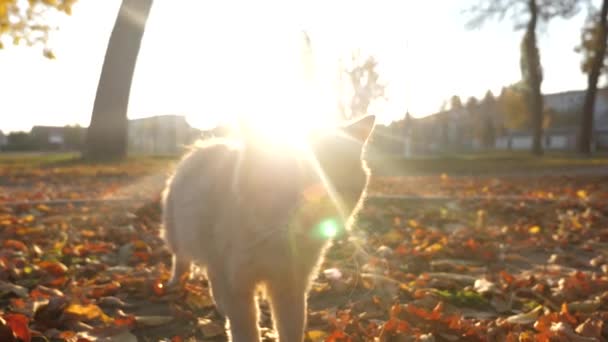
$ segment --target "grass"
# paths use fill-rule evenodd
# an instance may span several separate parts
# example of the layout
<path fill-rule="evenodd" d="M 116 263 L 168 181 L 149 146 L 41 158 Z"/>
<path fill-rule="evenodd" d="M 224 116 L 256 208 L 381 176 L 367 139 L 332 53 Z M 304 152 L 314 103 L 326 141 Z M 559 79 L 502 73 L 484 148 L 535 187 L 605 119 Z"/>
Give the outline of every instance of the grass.
<path fill-rule="evenodd" d="M 524 152 L 515 152 L 498 151 L 469 154 L 454 154 L 435 157 L 418 157 L 406 159 L 398 156 L 379 156 L 370 160 L 369 164 L 375 174 L 382 176 L 400 176 L 434 174 L 467 175 L 522 174 L 538 172 L 555 171 L 564 172 L 583 169 L 596 169 L 604 167 L 608 168 L 608 155 L 596 155 L 592 157 L 581 157 L 574 154 L 550 152 L 541 157 L 536 157 Z M 91 169 L 122 168 L 155 169 L 169 165 L 177 160 L 177 156 L 130 156 L 122 161 L 95 163 L 83 161 L 78 153 L 0 153 L 0 168 L 55 168 L 59 169 L 85 167 Z"/>
<path fill-rule="evenodd" d="M 79 153 L 73 152 L 4 152 L 0 154 L 0 166 L 42 166 L 70 161 L 79 158 Z"/>
<path fill-rule="evenodd" d="M 130 156 L 123 160 L 117 161 L 92 162 L 82 159 L 80 153 L 0 153 L 0 177 L 5 174 L 13 174 L 18 171 L 21 173 L 34 173 L 39 171 L 67 175 L 86 175 L 93 176 L 102 174 L 105 175 L 122 175 L 126 174 L 143 176 L 164 170 L 178 159 L 173 156 Z"/>
<path fill-rule="evenodd" d="M 603 167 L 608 167 L 608 155 L 596 155 L 592 157 L 582 157 L 574 154 L 549 152 L 541 157 L 532 156 L 528 153 L 499 151 L 497 152 L 486 152 L 471 154 L 457 154 L 432 157 L 416 157 L 407 159 L 400 157 L 384 157 L 373 159 L 369 163 L 371 168 L 377 175 L 392 176 L 407 175 L 438 174 L 442 173 L 451 174 L 472 175 L 495 174 L 526 173 L 553 171 L 559 171 L 564 172 L 583 169 L 597 169 Z"/>

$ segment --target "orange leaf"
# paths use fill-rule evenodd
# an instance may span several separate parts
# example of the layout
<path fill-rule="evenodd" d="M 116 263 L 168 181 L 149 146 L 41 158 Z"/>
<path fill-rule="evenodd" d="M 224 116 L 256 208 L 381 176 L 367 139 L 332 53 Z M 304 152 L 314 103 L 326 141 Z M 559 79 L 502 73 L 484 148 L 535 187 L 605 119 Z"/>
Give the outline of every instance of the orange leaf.
<path fill-rule="evenodd" d="M 560 314 L 561 314 L 561 317 L 565 318 L 568 322 L 574 325 L 578 324 L 577 323 L 577 319 L 569 313 L 568 305 L 566 303 L 562 303 Z"/>
<path fill-rule="evenodd" d="M 63 311 L 67 314 L 71 314 L 78 317 L 80 319 L 88 320 L 92 320 L 99 319 L 106 323 L 114 321 L 102 311 L 97 305 L 93 304 L 84 305 L 76 304 L 71 304 Z"/>
<path fill-rule="evenodd" d="M 428 311 L 423 308 L 419 308 L 415 306 L 412 304 L 408 304 L 407 307 L 407 311 L 410 313 L 426 320 L 438 320 L 441 314 L 438 310 L 437 313 L 434 309 L 432 313 Z M 441 307 L 438 309 L 441 310 Z"/>
<path fill-rule="evenodd" d="M 500 271 L 500 274 L 503 279 L 504 279 L 507 284 L 511 284 L 515 279 L 514 277 L 505 271 L 503 270 L 504 271 Z"/>
<path fill-rule="evenodd" d="M 69 279 L 65 276 L 61 276 L 56 278 L 55 278 L 46 282 L 45 285 L 47 285 L 53 287 L 60 287 L 64 285 L 68 282 Z"/>
<path fill-rule="evenodd" d="M 391 318 L 384 324 L 383 329 L 388 332 L 394 332 L 397 328 L 397 320 L 393 318 Z"/>
<path fill-rule="evenodd" d="M 4 242 L 3 246 L 6 248 L 19 250 L 24 252 L 28 251 L 28 247 L 23 242 L 16 240 L 9 239 Z"/>
<path fill-rule="evenodd" d="M 37 264 L 37 265 L 44 270 L 52 275 L 57 277 L 65 275 L 68 269 L 63 263 L 56 261 L 42 261 Z"/>
<path fill-rule="evenodd" d="M 28 329 L 29 319 L 25 315 L 19 314 L 9 314 L 4 317 L 9 327 L 13 330 L 13 334 L 24 342 L 31 342 L 31 334 L 29 328 Z"/>
<path fill-rule="evenodd" d="M 430 316 L 430 319 L 433 320 L 438 320 L 441 318 L 444 306 L 443 302 L 439 302 L 435 307 L 432 312 Z"/>
<path fill-rule="evenodd" d="M 114 325 L 119 326 L 126 326 L 131 328 L 135 326 L 136 325 L 136 321 L 135 316 L 131 315 L 123 317 L 116 317 L 114 320 Z"/>
<path fill-rule="evenodd" d="M 408 321 L 400 320 L 398 325 L 397 327 L 397 331 L 400 332 L 408 332 L 409 330 L 409 324 L 406 322 Z"/>
<path fill-rule="evenodd" d="M 395 318 L 401 313 L 402 309 L 401 305 L 397 303 L 398 304 L 394 304 L 391 308 L 390 313 L 391 318 Z"/>
<path fill-rule="evenodd" d="M 165 286 L 164 286 L 163 282 L 159 279 L 155 281 L 152 288 L 154 293 L 158 296 L 163 296 L 166 292 Z"/>

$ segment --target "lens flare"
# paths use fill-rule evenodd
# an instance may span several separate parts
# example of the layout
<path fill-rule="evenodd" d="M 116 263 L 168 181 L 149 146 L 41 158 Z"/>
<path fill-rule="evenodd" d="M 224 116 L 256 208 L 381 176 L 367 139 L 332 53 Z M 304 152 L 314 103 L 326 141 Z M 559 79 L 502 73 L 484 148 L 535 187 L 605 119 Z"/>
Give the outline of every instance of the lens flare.
<path fill-rule="evenodd" d="M 319 224 L 320 231 L 322 236 L 326 238 L 331 238 L 335 237 L 338 233 L 339 229 L 337 222 L 333 219 L 326 219 Z"/>

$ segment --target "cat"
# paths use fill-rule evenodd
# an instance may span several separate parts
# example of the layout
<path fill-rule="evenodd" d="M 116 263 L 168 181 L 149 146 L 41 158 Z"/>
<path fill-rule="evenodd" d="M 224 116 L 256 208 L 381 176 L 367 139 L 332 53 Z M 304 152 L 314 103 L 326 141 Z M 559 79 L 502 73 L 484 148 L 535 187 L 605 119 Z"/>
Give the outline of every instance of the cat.
<path fill-rule="evenodd" d="M 362 203 L 371 174 L 364 159 L 365 146 L 374 126 L 375 116 L 369 115 L 324 133 L 318 133 L 308 138 L 308 148 L 299 148 L 286 144 L 268 144 L 250 137 L 241 142 L 233 139 L 220 139 L 210 140 L 189 152 L 178 164 L 162 195 L 163 219 L 163 236 L 173 255 L 172 276 L 168 286 L 174 286 L 189 271 L 191 262 L 197 263 L 206 273 L 217 310 L 228 319 L 232 342 L 259 342 L 258 315 L 255 293 L 261 288 L 269 299 L 272 316 L 280 342 L 303 341 L 306 322 L 306 294 L 338 226 L 348 231 Z"/>

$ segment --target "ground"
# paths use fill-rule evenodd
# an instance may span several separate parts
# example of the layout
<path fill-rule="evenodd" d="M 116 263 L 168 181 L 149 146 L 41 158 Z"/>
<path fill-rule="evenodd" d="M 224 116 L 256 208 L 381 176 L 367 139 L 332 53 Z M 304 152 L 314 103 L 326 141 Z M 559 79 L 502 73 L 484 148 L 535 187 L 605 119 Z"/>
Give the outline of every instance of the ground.
<path fill-rule="evenodd" d="M 376 173 L 357 227 L 348 235 L 337 238 L 309 295 L 308 339 L 312 341 L 607 341 L 608 333 L 608 283 L 608 176 L 605 159 L 547 159 L 525 162 L 521 159 L 472 160 L 464 158 L 453 161 L 373 162 L 373 168 L 391 165 L 391 172 Z M 204 279 L 196 276 L 187 281 L 183 290 L 168 291 L 163 285 L 168 277 L 170 256 L 159 237 L 159 192 L 173 160 L 164 158 L 133 159 L 123 163 L 87 165 L 56 156 L 0 156 L 0 341 L 225 341 L 223 322 L 215 310 Z M 261 304 L 265 340 L 275 340 L 266 304 Z"/>

